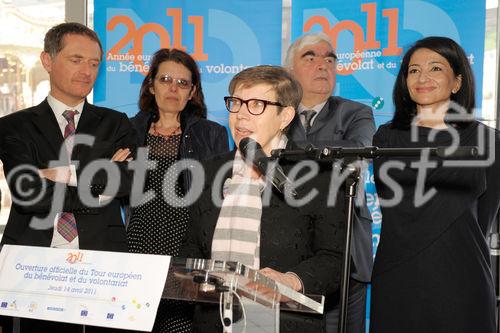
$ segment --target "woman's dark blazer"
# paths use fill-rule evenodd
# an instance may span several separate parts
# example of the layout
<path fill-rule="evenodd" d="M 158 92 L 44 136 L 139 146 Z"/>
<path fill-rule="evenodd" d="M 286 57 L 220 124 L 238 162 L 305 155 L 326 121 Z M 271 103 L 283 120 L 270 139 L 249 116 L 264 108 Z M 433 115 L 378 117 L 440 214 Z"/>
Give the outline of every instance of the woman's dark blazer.
<path fill-rule="evenodd" d="M 227 131 L 225 127 L 215 122 L 184 112 L 180 113 L 180 119 L 182 134 L 181 142 L 179 150 L 179 160 L 193 159 L 198 161 L 202 161 L 212 157 L 229 151 Z M 130 119 L 137 133 L 138 143 L 139 148 L 145 146 L 146 135 L 153 120 L 153 112 L 142 111 Z M 184 181 L 183 185 L 189 190 L 191 183 L 191 172 L 183 172 Z M 188 169 L 194 166 L 188 165 Z"/>
<path fill-rule="evenodd" d="M 261 222 L 260 253 L 261 268 L 268 267 L 281 272 L 294 272 L 302 279 L 306 294 L 330 295 L 339 289 L 343 248 L 345 233 L 345 219 L 344 196 L 342 189 L 337 195 L 337 204 L 333 207 L 327 207 L 328 193 L 331 172 L 323 169 L 318 175 L 297 189 L 299 199 L 308 194 L 311 190 L 316 189 L 319 193 L 310 203 L 299 207 L 290 206 L 281 194 L 273 189 L 269 206 L 263 206 Z M 213 234 L 220 210 L 212 201 L 212 188 L 217 191 L 216 195 L 222 199 L 222 186 L 225 180 L 231 177 L 232 167 L 235 151 L 218 157 L 205 163 L 205 183 L 201 196 L 190 209 L 192 220 L 187 233 L 185 243 L 180 256 L 194 258 L 210 258 Z M 323 316 L 291 315 L 282 311 L 280 324 L 281 332 L 322 332 L 324 325 Z M 214 314 L 208 314 L 211 306 L 197 305 L 195 320 L 195 327 L 201 332 L 220 332 L 217 310 Z M 228 167 L 224 168 L 222 180 L 213 186 L 218 170 L 229 161 Z M 294 164 L 279 161 L 285 173 L 289 173 Z M 295 147 L 290 142 L 289 147 Z"/>

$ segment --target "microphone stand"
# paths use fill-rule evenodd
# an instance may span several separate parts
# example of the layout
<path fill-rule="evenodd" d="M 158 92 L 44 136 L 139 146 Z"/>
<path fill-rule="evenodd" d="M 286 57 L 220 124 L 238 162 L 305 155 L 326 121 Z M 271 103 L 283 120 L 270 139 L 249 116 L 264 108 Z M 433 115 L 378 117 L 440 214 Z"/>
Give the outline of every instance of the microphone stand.
<path fill-rule="evenodd" d="M 478 147 L 459 147 L 449 154 L 448 147 L 414 148 L 380 148 L 372 146 L 351 148 L 335 147 L 316 148 L 311 144 L 302 149 L 293 150 L 279 149 L 271 151 L 271 158 L 278 158 L 296 161 L 301 160 L 315 160 L 321 162 L 333 162 L 339 159 L 344 159 L 342 166 L 342 170 L 348 170 L 349 174 L 345 182 L 346 187 L 346 191 L 345 195 L 347 208 L 346 227 L 346 233 L 341 281 L 339 324 L 339 333 L 346 333 L 347 325 L 346 326 L 347 318 L 348 298 L 351 256 L 351 239 L 354 217 L 354 207 L 357 185 L 360 178 L 360 170 L 352 164 L 357 160 L 378 158 L 383 156 L 402 157 L 416 157 L 421 155 L 423 151 L 429 150 L 429 156 L 433 156 L 446 159 L 473 158 L 478 156 Z"/>
<path fill-rule="evenodd" d="M 339 332 L 346 333 L 346 327 L 348 303 L 348 295 L 350 279 L 351 263 L 351 257 L 350 253 L 351 245 L 354 216 L 354 207 L 357 185 L 360 178 L 360 169 L 356 167 L 351 163 L 344 161 L 343 165 L 343 169 L 346 169 L 350 173 L 345 181 L 346 187 L 346 191 L 345 195 L 347 202 L 346 234 L 343 261 L 343 267 L 341 279 L 340 309 L 339 314 Z"/>
<path fill-rule="evenodd" d="M 495 280 L 496 302 L 497 313 L 496 324 L 496 332 L 500 332 L 500 210 L 496 216 L 496 221 L 492 224 L 490 233 L 489 238 L 490 256 L 494 257 L 492 261 L 492 268 L 493 276 Z"/>

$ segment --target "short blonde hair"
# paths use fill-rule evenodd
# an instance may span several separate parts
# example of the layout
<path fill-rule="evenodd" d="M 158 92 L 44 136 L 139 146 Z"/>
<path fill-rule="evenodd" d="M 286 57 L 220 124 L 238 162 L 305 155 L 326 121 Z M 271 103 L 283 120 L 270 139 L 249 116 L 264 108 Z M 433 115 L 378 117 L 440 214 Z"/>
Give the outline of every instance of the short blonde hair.
<path fill-rule="evenodd" d="M 277 102 L 286 107 L 291 106 L 295 109 L 297 109 L 302 99 L 302 89 L 300 85 L 287 70 L 280 66 L 262 65 L 248 68 L 240 72 L 234 76 L 229 85 L 229 94 L 233 95 L 237 87 L 249 88 L 261 84 L 266 84 L 271 86 L 275 91 L 277 98 Z"/>

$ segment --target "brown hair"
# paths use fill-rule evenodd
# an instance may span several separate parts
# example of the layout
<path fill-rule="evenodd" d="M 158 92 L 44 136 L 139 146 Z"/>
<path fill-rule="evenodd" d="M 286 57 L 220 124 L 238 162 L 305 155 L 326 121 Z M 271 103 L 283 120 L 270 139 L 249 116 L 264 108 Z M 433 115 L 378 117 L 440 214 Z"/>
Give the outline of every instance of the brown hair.
<path fill-rule="evenodd" d="M 153 84 L 155 78 L 158 73 L 159 67 L 163 62 L 170 61 L 184 65 L 191 73 L 191 80 L 193 85 L 196 89 L 192 97 L 187 103 L 186 107 L 182 112 L 199 116 L 199 117 L 206 118 L 207 114 L 207 109 L 204 101 L 204 97 L 201 84 L 201 78 L 199 69 L 195 61 L 190 55 L 183 51 L 176 49 L 168 49 L 164 48 L 155 52 L 152 58 L 149 71 L 144 79 L 140 90 L 139 105 L 140 111 L 153 112 L 154 114 L 153 122 L 158 118 L 158 107 L 156 103 L 155 96 L 151 93 L 150 89 Z"/>
<path fill-rule="evenodd" d="M 249 88 L 259 84 L 266 84 L 271 86 L 275 90 L 277 98 L 277 102 L 284 106 L 291 106 L 297 109 L 302 99 L 302 89 L 299 83 L 294 79 L 290 73 L 280 66 L 261 65 L 245 69 L 234 76 L 229 85 L 229 94 L 233 95 L 234 92 L 237 87 Z M 282 112 L 280 108 L 278 112 Z"/>
<path fill-rule="evenodd" d="M 45 36 L 44 41 L 44 52 L 48 53 L 52 58 L 56 56 L 64 47 L 63 40 L 65 36 L 70 34 L 77 35 L 85 36 L 98 44 L 101 52 L 101 59 L 103 54 L 103 49 L 100 41 L 97 35 L 93 30 L 82 24 L 74 22 L 70 22 L 66 23 L 62 23 L 53 27 L 49 29 Z"/>

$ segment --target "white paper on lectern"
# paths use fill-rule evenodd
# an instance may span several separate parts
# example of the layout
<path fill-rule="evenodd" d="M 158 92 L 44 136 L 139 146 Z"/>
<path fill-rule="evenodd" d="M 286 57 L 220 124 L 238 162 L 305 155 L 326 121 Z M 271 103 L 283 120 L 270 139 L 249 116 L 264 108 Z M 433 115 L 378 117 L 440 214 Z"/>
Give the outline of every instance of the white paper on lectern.
<path fill-rule="evenodd" d="M 90 325 L 146 331 L 151 331 L 167 275 L 171 257 L 165 256 L 82 250 L 75 250 L 5 245 L 0 254 L 0 315 L 31 318 Z"/>

